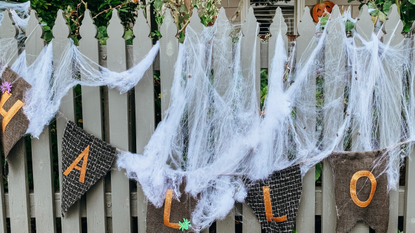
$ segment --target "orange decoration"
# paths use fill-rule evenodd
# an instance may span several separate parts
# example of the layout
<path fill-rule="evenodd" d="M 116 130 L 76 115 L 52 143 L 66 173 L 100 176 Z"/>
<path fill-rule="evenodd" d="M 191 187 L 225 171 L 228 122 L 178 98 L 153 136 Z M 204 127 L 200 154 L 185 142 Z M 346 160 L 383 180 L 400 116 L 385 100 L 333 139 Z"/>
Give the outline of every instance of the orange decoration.
<path fill-rule="evenodd" d="M 267 221 L 271 222 L 273 220 L 276 222 L 282 222 L 287 221 L 287 216 L 279 217 L 273 217 L 271 201 L 269 186 L 263 186 L 263 190 L 264 198 L 265 209 Z"/>
<path fill-rule="evenodd" d="M 22 102 L 23 101 L 17 100 L 9 110 L 7 113 L 3 108 L 4 104 L 8 101 L 7 100 L 13 95 L 6 91 L 2 96 L 0 102 L 0 113 L 3 117 L 2 128 L 3 134 L 5 131 L 5 129 L 8 124 L 11 120 L 23 106 L 25 104 Z"/>
<path fill-rule="evenodd" d="M 164 224 L 168 227 L 175 229 L 179 229 L 180 227 L 178 223 L 170 223 L 170 221 L 171 205 L 173 194 L 173 190 L 169 189 L 168 188 L 166 195 L 165 201 L 164 216 Z"/>
<path fill-rule="evenodd" d="M 79 182 L 84 183 L 87 167 L 87 163 L 89 151 L 90 146 L 88 145 L 84 150 L 74 161 L 66 170 L 63 174 L 66 176 L 68 176 L 73 169 L 77 169 L 78 170 L 81 172 L 79 180 Z M 82 167 L 79 167 L 78 164 L 83 157 L 83 160 Z"/>
<path fill-rule="evenodd" d="M 352 177 L 350 184 L 350 192 L 352 199 L 357 206 L 362 207 L 366 207 L 369 205 L 373 198 L 374 194 L 375 193 L 377 184 L 376 179 L 373 174 L 369 171 L 363 171 L 363 170 L 355 173 Z M 362 177 L 367 177 L 370 179 L 371 183 L 371 192 L 369 198 L 364 202 L 360 201 L 357 196 L 356 191 L 356 187 L 357 181 Z"/>
<path fill-rule="evenodd" d="M 320 17 L 321 17 L 327 14 L 332 12 L 332 8 L 333 8 L 335 4 L 333 2 L 329 1 L 324 1 L 324 3 L 320 3 L 315 5 L 314 6 L 312 10 L 312 16 L 315 22 L 318 22 Z"/>

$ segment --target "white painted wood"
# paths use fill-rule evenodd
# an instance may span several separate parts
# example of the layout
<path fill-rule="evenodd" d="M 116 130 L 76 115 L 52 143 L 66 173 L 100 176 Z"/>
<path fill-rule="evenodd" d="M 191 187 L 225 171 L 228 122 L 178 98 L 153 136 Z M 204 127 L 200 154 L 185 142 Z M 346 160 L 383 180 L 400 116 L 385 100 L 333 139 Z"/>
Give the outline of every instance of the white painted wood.
<path fill-rule="evenodd" d="M 6 59 L 8 60 L 3 60 L 2 62 L 11 66 L 17 58 L 18 56 L 18 43 L 16 39 L 14 38 L 18 35 L 18 30 L 12 18 L 12 16 L 8 9 L 4 12 L 4 16 L 0 26 L 0 38 L 4 39 L 4 41 L 1 41 L 0 45 L 2 48 L 2 54 L 7 54 L 7 56 L 1 59 Z M 6 47 L 1 45 L 3 45 L 4 44 L 8 46 Z"/>
<path fill-rule="evenodd" d="M 415 233 L 415 197 L 415 182 L 410 182 L 411 177 L 415 177 L 415 150 L 410 155 L 406 160 L 405 186 L 405 190 L 406 196 L 405 194 L 404 215 L 404 232 L 409 233 Z M 415 65 L 415 53 L 412 53 L 412 65 Z M 414 47 L 414 43 L 413 39 L 409 45 L 411 49 Z M 411 78 L 414 78 L 413 74 Z"/>
<path fill-rule="evenodd" d="M 15 145 L 8 155 L 7 159 L 9 166 L 8 189 L 10 196 L 9 202 L 10 210 L 10 228 L 12 233 L 19 233 L 30 232 L 29 202 L 28 197 L 29 192 L 28 183 L 27 163 L 26 154 L 25 139 L 21 138 Z M 3 39 L 8 41 L 7 43 L 11 46 L 7 51 L 3 51 L 7 57 L 12 57 L 11 61 L 5 61 L 11 66 L 15 60 L 18 48 L 15 37 L 17 34 L 17 29 L 14 25 L 14 22 L 8 10 L 4 11 L 4 18 L 0 27 L 0 37 Z M 2 222 L 3 228 L 6 225 Z"/>
<path fill-rule="evenodd" d="M 381 137 L 380 146 L 382 148 L 390 146 L 400 141 L 401 131 L 400 124 L 401 126 L 401 97 L 400 93 L 402 86 L 402 77 L 398 76 L 399 72 L 390 71 L 392 72 L 387 77 L 394 81 L 391 87 L 394 94 L 390 96 L 381 96 L 382 102 L 393 109 L 390 113 L 389 118 L 385 119 L 386 123 L 382 121 L 382 117 L 380 120 L 379 134 L 382 135 L 388 134 L 390 140 L 388 141 Z M 384 30 L 383 43 L 394 46 L 402 42 L 404 38 L 401 34 L 403 26 L 398 13 L 396 4 L 391 6 L 388 18 L 384 25 Z M 391 190 L 389 194 L 390 200 L 389 224 L 388 233 L 396 233 L 398 229 L 398 211 L 399 195 L 398 191 Z M 396 130 L 390 131 L 386 131 L 381 127 L 385 124 L 394 124 L 391 128 Z M 394 165 L 399 171 L 399 158 Z M 396 67 L 396 71 L 402 71 L 403 67 Z M 399 189 L 399 184 L 397 184 L 397 189 Z M 399 148 L 394 149 L 398 152 Z"/>
<path fill-rule="evenodd" d="M 101 178 L 95 185 L 90 188 L 86 194 L 87 222 L 87 226 L 88 232 L 93 232 L 98 233 L 107 231 L 107 225 L 105 199 L 105 178 Z M 82 112 L 83 128 L 88 132 L 99 138 L 102 138 L 102 120 L 101 97 L 100 87 L 95 87 L 81 86 L 82 96 Z M 97 64 L 99 61 L 99 44 L 96 38 L 97 33 L 97 29 L 91 17 L 91 12 L 87 9 L 84 14 L 84 16 L 80 30 L 80 34 L 82 38 L 79 42 L 79 51 Z"/>
<path fill-rule="evenodd" d="M 268 57 L 268 68 L 272 62 L 273 57 L 274 57 L 277 39 L 278 35 L 281 34 L 281 36 L 284 41 L 285 48 L 286 54 L 288 50 L 288 39 L 286 36 L 287 31 L 287 27 L 280 7 L 277 7 L 275 15 L 273 19 L 273 23 L 270 26 L 270 32 L 271 36 L 269 39 L 269 45 L 268 50 L 269 48 Z"/>
<path fill-rule="evenodd" d="M 131 231 L 130 193 L 129 181 L 123 171 L 119 171 L 116 167 L 116 162 L 114 162 L 111 174 L 112 208 L 112 222 L 113 232 L 121 233 Z M 114 146 L 122 150 L 129 150 L 130 148 L 128 131 L 129 133 L 128 110 L 128 93 L 120 94 L 118 90 L 112 88 L 108 93 L 109 123 L 109 142 Z M 126 51 L 126 42 L 123 37 L 124 33 L 124 29 L 122 25 L 117 11 L 114 9 L 108 28 L 107 52 L 108 56 L 107 61 L 107 66 L 110 70 L 119 72 L 127 70 Z"/>
<path fill-rule="evenodd" d="M 42 133 L 39 137 L 39 139 L 31 139 L 33 174 L 34 184 L 35 202 L 38 203 L 37 208 L 35 208 L 36 216 L 36 230 L 40 232 L 56 232 L 54 209 L 55 209 L 53 181 L 52 158 L 50 142 L 50 128 L 46 126 Z M 42 39 L 43 33 L 43 29 L 37 17 L 37 13 L 32 9 L 26 30 L 26 34 L 27 38 L 25 43 L 27 66 L 31 65 L 36 59 L 41 52 L 45 44 L 44 40 Z"/>
<path fill-rule="evenodd" d="M 336 232 L 336 225 L 337 217 L 335 199 L 332 168 L 328 160 L 324 160 L 323 164 L 322 181 L 322 194 L 324 202 L 322 204 L 322 217 L 321 222 L 322 228 L 322 232 Z M 336 74 L 343 72 L 344 70 L 333 69 L 331 64 L 326 64 L 325 83 L 324 89 L 325 103 L 329 103 L 337 99 L 343 99 L 344 86 L 328 79 Z M 336 24 L 335 25 L 328 23 L 326 29 L 328 32 L 326 40 L 327 41 L 325 49 L 326 54 L 339 55 L 344 52 L 340 50 L 343 47 L 338 45 L 343 45 L 343 37 L 340 25 Z M 337 130 L 343 120 L 343 108 L 336 109 L 330 109 L 326 111 L 331 111 L 332 117 L 331 122 L 338 122 L 338 125 L 333 125 L 330 127 L 324 127 L 324 134 L 326 138 L 332 138 L 336 137 Z M 333 9 L 329 21 L 341 17 L 337 4 Z M 346 58 L 342 56 L 338 62 L 346 64 Z"/>
<path fill-rule="evenodd" d="M 174 75 L 174 64 L 176 63 L 178 52 L 178 41 L 175 36 L 177 32 L 177 28 L 171 15 L 170 9 L 166 9 L 165 16 L 163 20 L 163 23 L 160 28 L 160 32 L 162 36 L 160 40 L 160 63 L 164 65 L 160 65 L 161 100 L 161 107 L 162 119 L 165 117 L 164 112 L 167 110 L 170 103 L 170 90 L 172 86 Z"/>
<path fill-rule="evenodd" d="M 137 153 L 141 155 L 144 151 L 144 148 L 147 144 L 155 128 L 155 114 L 153 69 L 151 66 L 135 88 L 135 105 L 136 137 L 136 143 Z M 139 10 L 137 19 L 133 29 L 136 36 L 133 42 L 134 60 L 134 64 L 138 64 L 152 48 L 152 40 L 148 36 L 150 33 L 150 29 L 143 14 L 143 10 Z M 147 200 L 143 192 L 139 183 L 137 183 L 137 206 L 138 228 L 138 233 L 146 233 L 146 220 Z"/>
<path fill-rule="evenodd" d="M 242 30 L 243 36 L 241 39 L 241 62 L 242 72 L 244 79 L 248 79 L 252 78 L 250 72 L 250 68 L 255 65 L 255 69 L 256 81 L 255 83 L 256 87 L 258 106 L 259 107 L 260 97 L 260 42 L 257 36 L 259 30 L 257 21 L 252 8 L 250 8 L 247 17 L 246 15 L 246 20 L 242 26 Z M 244 233 L 261 233 L 261 228 L 260 223 L 257 221 L 255 216 L 250 208 L 247 204 L 243 204 L 242 208 L 243 222 L 242 228 Z M 233 226 L 233 231 L 223 231 L 226 232 L 234 232 L 235 226 L 234 219 L 230 217 L 222 221 L 228 221 L 229 226 Z M 255 59 L 255 64 L 252 63 L 252 59 Z M 259 109 L 258 107 L 258 115 L 259 113 Z"/>
<path fill-rule="evenodd" d="M 371 20 L 371 18 L 367 10 L 367 6 L 364 6 L 360 12 L 360 14 L 357 23 L 355 24 L 355 28 L 356 30 L 366 41 L 370 39 L 372 35 L 374 28 L 374 26 Z M 367 224 L 363 223 L 357 223 L 355 227 L 352 229 L 351 233 L 369 233 L 369 227 Z M 351 150 L 354 151 L 362 151 L 363 149 L 360 145 L 360 144 L 353 143 L 360 139 L 358 139 L 358 135 L 352 135 L 352 145 Z M 358 47 L 362 47 L 363 45 L 362 41 L 357 37 L 355 37 L 356 46 Z"/>
<path fill-rule="evenodd" d="M 204 25 L 201 23 L 200 17 L 199 19 L 197 8 L 194 8 L 192 14 L 191 18 L 189 19 L 190 21 L 189 25 L 195 32 L 199 34 L 202 33 Z"/>
<path fill-rule="evenodd" d="M 315 169 L 313 166 L 303 178 L 303 189 L 299 208 L 296 221 L 296 231 L 303 233 L 313 233 L 315 229 Z M 315 49 L 315 43 L 310 44 L 315 33 L 315 27 L 308 7 L 305 7 L 303 17 L 298 26 L 298 32 L 299 36 L 297 39 L 296 57 L 297 63 L 304 63 L 309 59 L 310 53 L 304 53 L 307 47 L 310 46 L 309 49 Z M 314 114 L 304 110 L 301 106 L 297 108 L 296 115 L 297 113 L 298 122 L 304 122 L 304 126 L 300 125 L 299 128 L 304 127 L 308 136 L 313 135 L 316 127 L 316 112 Z M 312 78 L 308 79 L 305 85 L 306 88 L 312 88 L 312 91 L 308 90 L 306 95 L 302 95 L 299 102 L 308 106 L 316 106 L 316 74 L 309 74 Z M 316 138 L 312 136 L 311 140 L 316 142 Z"/>
<path fill-rule="evenodd" d="M 11 20 L 10 13 L 6 10 L 4 13 L 4 17 L 2 21 L 2 23 L 0 27 L 0 38 L 13 38 L 15 37 L 17 33 L 17 28 L 12 24 L 15 23 Z M 7 232 L 6 213 L 6 207 L 9 203 L 5 201 L 5 197 L 4 186 L 0 184 L 0 231 L 3 232 Z M 15 42 L 16 46 L 13 46 L 13 50 L 17 51 L 17 41 Z M 4 167 L 0 166 L 0 174 L 3 174 L 3 168 Z M 3 182 L 3 175 L 0 180 L 2 184 Z M 9 39 L 12 40 L 14 39 Z"/>
<path fill-rule="evenodd" d="M 235 213 L 233 209 L 224 219 L 216 222 L 216 232 L 221 233 L 235 232 Z M 248 232 L 246 231 L 242 230 L 244 231 L 242 232 Z M 243 226 L 245 225 L 244 223 Z"/>
<path fill-rule="evenodd" d="M 53 42 L 53 64 L 55 68 L 59 66 L 63 54 L 65 50 L 70 44 L 70 40 L 68 39 L 70 32 L 69 28 L 64 17 L 62 10 L 59 10 L 57 16 L 53 30 L 54 39 Z M 78 201 L 67 211 L 64 218 L 62 218 L 62 232 L 65 233 L 81 232 L 80 206 L 80 202 Z M 62 141 L 64 130 L 66 126 L 67 120 L 64 118 L 58 118 L 56 126 L 57 134 L 58 149 L 59 171 L 60 189 L 62 193 Z M 74 100 L 74 94 L 72 89 L 63 97 L 59 111 L 69 120 L 75 121 Z"/>

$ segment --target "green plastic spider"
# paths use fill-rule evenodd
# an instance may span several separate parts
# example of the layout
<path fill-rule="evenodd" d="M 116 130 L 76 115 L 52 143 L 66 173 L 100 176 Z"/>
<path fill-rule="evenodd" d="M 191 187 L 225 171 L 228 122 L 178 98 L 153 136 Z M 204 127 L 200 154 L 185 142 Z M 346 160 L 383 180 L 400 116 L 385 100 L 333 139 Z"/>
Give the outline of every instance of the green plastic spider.
<path fill-rule="evenodd" d="M 188 228 L 191 227 L 190 221 L 187 219 L 183 218 L 183 222 L 180 222 L 179 220 L 179 226 L 180 226 L 179 230 L 183 230 L 182 231 L 190 229 Z"/>

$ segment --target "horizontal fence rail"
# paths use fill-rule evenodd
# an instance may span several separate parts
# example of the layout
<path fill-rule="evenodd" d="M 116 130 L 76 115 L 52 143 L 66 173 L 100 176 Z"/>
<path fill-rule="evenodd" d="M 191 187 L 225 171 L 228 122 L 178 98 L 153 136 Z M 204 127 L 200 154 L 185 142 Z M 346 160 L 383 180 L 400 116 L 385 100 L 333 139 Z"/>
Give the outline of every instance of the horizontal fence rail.
<path fill-rule="evenodd" d="M 70 208 L 65 218 L 60 217 L 60 208 L 61 194 L 53 177 L 58 175 L 62 181 L 61 154 L 61 146 L 63 133 L 66 123 L 66 118 L 59 118 L 49 126 L 45 128 L 39 139 L 21 140 L 14 148 L 9 156 L 9 172 L 7 176 L 7 190 L 0 186 L 0 232 L 29 233 L 36 227 L 36 232 L 82 232 L 84 228 L 89 232 L 146 232 L 146 199 L 139 184 L 128 180 L 123 171 L 118 171 L 114 165 L 108 175 L 91 188 L 83 198 Z M 163 116 L 168 107 L 173 77 L 173 72 L 178 52 L 177 28 L 168 8 L 160 31 L 162 35 L 160 42 L 160 51 L 153 65 L 146 73 L 134 90 L 124 94 L 102 87 L 81 87 L 81 95 L 72 89 L 64 98 L 60 110 L 68 119 L 75 121 L 82 119 L 84 129 L 121 149 L 138 153 L 142 153 L 156 126 L 156 119 Z M 116 11 L 114 11 L 108 29 L 109 38 L 105 46 L 100 45 L 95 37 L 97 32 L 90 13 L 86 11 L 80 31 L 79 50 L 92 60 L 114 71 L 124 71 L 141 61 L 153 45 L 152 39 L 148 37 L 151 31 L 140 9 L 133 31 L 135 38 L 132 45 L 126 45 L 123 35 L 124 29 Z M 331 169 L 327 161 L 323 161 L 322 187 L 316 185 L 314 168 L 310 170 L 303 179 L 303 190 L 296 228 L 297 232 L 310 233 L 321 227 L 323 233 L 335 232 L 336 218 Z M 388 233 L 397 233 L 398 217 L 404 217 L 404 233 L 415 233 L 415 182 L 413 182 L 415 162 L 407 159 L 405 185 L 390 194 L 390 227 Z M 250 65 L 250 57 L 255 55 L 257 78 L 261 69 L 268 69 L 275 48 L 276 38 L 271 36 L 268 42 L 261 42 L 255 54 L 247 54 L 255 39 L 256 19 L 251 8 L 242 27 L 244 36 L 242 43 L 242 65 Z M 258 221 L 250 208 L 244 204 L 236 203 L 234 210 L 226 218 L 215 223 L 216 233 L 232 233 L 241 229 L 245 233 L 260 233 L 261 229 Z M 26 34 L 31 36 L 24 42 L 28 65 L 32 64 L 46 43 L 42 38 L 43 32 L 35 11 L 31 12 Z M 296 40 L 295 59 L 301 58 L 315 32 L 315 25 L 311 17 L 309 8 L 305 7 L 302 21 L 298 25 L 299 36 Z M 62 11 L 59 11 L 53 31 L 54 39 L 54 65 L 57 66 L 66 46 L 71 42 L 68 38 L 70 32 Z M 373 25 L 365 5 L 359 16 L 359 32 L 370 36 L 373 31 Z M 5 14 L 0 30 L 0 38 L 14 38 L 9 32 L 14 28 L 11 17 Z M 306 115 L 298 109 L 297 116 L 309 119 L 307 128 L 311 130 L 315 128 L 316 116 Z M 154 95 L 154 73 L 160 73 L 160 97 Z M 369 227 L 359 223 L 353 231 L 355 233 L 369 233 Z M 160 108 L 161 116 L 157 116 L 155 100 L 159 98 L 161 104 Z M 29 187 L 29 169 L 33 170 L 33 188 Z M 390 14 L 388 21 L 397 22 L 400 18 L 395 14 Z M 305 101 L 316 102 L 315 95 L 303 97 Z M 77 117 L 75 113 L 76 106 L 82 108 L 82 117 Z M 277 31 L 276 25 L 271 25 L 270 30 L 271 35 Z M 277 9 L 274 22 L 283 16 Z M 308 86 L 316 87 L 316 80 L 309 80 Z M 335 52 L 336 43 L 332 43 L 328 48 Z M 52 157 L 55 149 L 58 153 L 58 161 Z M 286 48 L 292 45 L 285 37 Z M 218 17 L 226 17 L 223 10 Z M 26 152 L 27 144 L 32 149 Z M 336 89 L 327 90 L 336 93 Z M 207 228 L 204 233 L 210 232 Z"/>

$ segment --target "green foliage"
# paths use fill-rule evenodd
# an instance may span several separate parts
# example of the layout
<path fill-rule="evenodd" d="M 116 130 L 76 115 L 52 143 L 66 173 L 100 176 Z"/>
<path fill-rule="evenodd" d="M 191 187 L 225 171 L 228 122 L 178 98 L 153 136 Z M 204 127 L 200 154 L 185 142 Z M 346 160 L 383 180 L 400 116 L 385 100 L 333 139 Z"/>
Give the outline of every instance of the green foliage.
<path fill-rule="evenodd" d="M 319 163 L 317 165 L 316 163 L 315 170 L 315 181 L 316 181 L 320 180 L 322 171 L 322 165 L 323 164 Z"/>
<path fill-rule="evenodd" d="M 372 10 L 371 13 L 372 19 L 375 23 L 378 20 L 385 23 L 387 15 L 390 13 L 390 9 L 393 4 L 396 4 L 399 13 L 402 21 L 404 25 L 403 32 L 408 33 L 412 26 L 412 24 L 415 20 L 415 0 L 393 0 L 395 1 L 387 0 L 370 0 L 366 2 L 365 0 L 348 0 L 348 2 L 357 1 L 361 2 L 359 9 L 364 5 L 368 5 L 368 8 Z"/>

